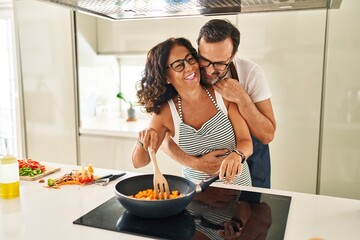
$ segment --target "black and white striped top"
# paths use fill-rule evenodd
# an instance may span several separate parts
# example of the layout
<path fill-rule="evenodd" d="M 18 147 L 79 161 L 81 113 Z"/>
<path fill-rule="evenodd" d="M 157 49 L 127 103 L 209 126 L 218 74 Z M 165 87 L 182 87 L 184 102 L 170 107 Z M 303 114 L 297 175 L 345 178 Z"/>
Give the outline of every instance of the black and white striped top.
<path fill-rule="evenodd" d="M 223 102 L 222 96 L 215 91 L 215 95 L 218 102 L 220 102 L 221 110 L 217 103 L 213 98 L 207 89 L 204 89 L 217 109 L 217 113 L 211 118 L 203 124 L 201 128 L 197 130 L 183 121 L 183 115 L 181 105 L 181 99 L 178 95 L 178 99 L 179 115 L 177 112 L 174 102 L 171 100 L 168 101 L 173 119 L 175 130 L 175 135 L 173 139 L 185 153 L 194 156 L 200 156 L 202 155 L 218 149 L 228 149 L 230 154 L 236 147 L 235 135 L 230 121 L 227 115 L 227 110 Z M 234 184 L 240 185 L 251 186 L 251 179 L 249 169 L 246 161 L 242 166 L 242 171 L 240 175 L 235 177 Z M 182 172 L 185 178 L 196 180 L 202 180 L 210 176 L 204 173 L 184 166 Z M 226 114 L 225 114 L 223 109 L 225 109 Z"/>

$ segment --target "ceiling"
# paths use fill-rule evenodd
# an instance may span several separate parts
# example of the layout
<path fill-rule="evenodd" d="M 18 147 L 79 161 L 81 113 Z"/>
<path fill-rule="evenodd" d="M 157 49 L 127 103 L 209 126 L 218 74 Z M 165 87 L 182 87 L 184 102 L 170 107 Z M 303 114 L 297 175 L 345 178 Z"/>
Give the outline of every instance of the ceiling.
<path fill-rule="evenodd" d="M 64 0 L 40 0 L 42 1 L 49 2 L 70 8 L 76 11 L 80 11 L 86 13 L 113 20 L 140 19 L 148 18 L 171 17 L 205 15 L 218 15 L 259 12 L 303 10 L 316 9 L 336 9 L 340 7 L 342 0 L 152 0 Z"/>

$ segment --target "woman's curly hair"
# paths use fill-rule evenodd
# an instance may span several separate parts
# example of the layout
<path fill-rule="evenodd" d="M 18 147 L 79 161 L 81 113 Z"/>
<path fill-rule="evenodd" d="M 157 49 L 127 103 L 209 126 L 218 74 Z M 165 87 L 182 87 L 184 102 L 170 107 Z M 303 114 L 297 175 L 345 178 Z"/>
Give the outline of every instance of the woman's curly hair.
<path fill-rule="evenodd" d="M 173 47 L 177 45 L 186 47 L 196 57 L 197 53 L 195 49 L 190 42 L 190 41 L 184 38 L 170 38 L 165 41 L 158 44 L 154 47 L 148 52 L 144 71 L 142 75 L 142 79 L 137 83 L 137 91 L 138 103 L 144 108 L 147 113 L 158 113 L 161 105 L 165 103 L 170 99 L 174 97 L 178 94 L 172 84 L 167 84 L 167 61 L 169 57 L 170 51 Z"/>

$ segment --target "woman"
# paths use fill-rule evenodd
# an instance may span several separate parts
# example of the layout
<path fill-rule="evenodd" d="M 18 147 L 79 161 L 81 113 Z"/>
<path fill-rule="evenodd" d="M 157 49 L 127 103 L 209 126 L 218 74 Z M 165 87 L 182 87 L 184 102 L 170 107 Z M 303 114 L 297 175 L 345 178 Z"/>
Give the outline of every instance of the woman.
<path fill-rule="evenodd" d="M 206 87 L 201 81 L 199 66 L 196 59 L 197 53 L 188 40 L 183 38 L 171 38 L 152 48 L 148 53 L 144 74 L 139 84 L 137 93 L 140 103 L 148 113 L 152 114 L 149 127 L 139 133 L 138 143 L 134 148 L 132 158 L 134 167 L 139 168 L 147 165 L 150 161 L 147 150 L 149 146 L 156 151 L 162 143 L 166 133 L 170 134 L 179 147 L 189 155 L 198 156 L 217 149 L 228 149 L 227 157 L 222 162 L 219 172 L 219 177 L 227 182 L 235 182 L 235 184 L 251 186 L 251 179 L 247 164 L 244 160 L 252 154 L 252 143 L 249 131 L 245 121 L 239 113 L 235 105 L 226 101 L 210 87 Z M 186 178 L 201 180 L 209 176 L 205 173 L 184 167 L 183 173 Z"/>

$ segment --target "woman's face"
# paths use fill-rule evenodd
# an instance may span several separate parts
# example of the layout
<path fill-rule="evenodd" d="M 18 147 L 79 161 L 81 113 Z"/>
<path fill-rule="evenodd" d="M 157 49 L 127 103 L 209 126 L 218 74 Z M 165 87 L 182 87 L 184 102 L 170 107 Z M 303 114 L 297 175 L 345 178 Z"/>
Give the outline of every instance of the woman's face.
<path fill-rule="evenodd" d="M 200 83 L 200 73 L 199 66 L 196 59 L 190 52 L 190 50 L 183 46 L 176 45 L 171 49 L 167 63 L 168 67 L 167 82 L 172 84 L 176 88 L 174 89 L 193 87 Z"/>

